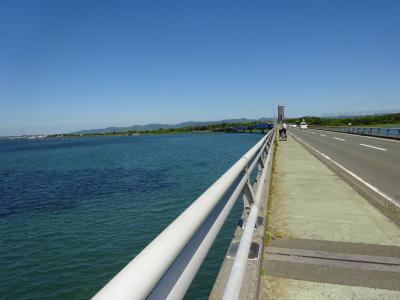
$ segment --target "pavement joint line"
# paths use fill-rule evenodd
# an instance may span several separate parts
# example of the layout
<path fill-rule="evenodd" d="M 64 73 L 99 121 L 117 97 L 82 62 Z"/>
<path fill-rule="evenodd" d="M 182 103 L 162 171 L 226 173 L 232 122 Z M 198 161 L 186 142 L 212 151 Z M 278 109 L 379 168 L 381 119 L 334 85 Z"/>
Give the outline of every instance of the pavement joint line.
<path fill-rule="evenodd" d="M 356 262 L 368 264 L 377 264 L 391 266 L 395 266 L 399 267 L 398 273 L 400 270 L 400 258 L 395 257 L 375 256 L 370 255 L 350 254 L 334 252 L 322 251 L 318 251 L 305 249 L 287 248 L 267 247 L 265 252 L 268 254 L 273 254 L 293 256 L 300 257 L 320 259 L 348 262 Z"/>
<path fill-rule="evenodd" d="M 360 145 L 362 146 L 371 148 L 383 151 L 387 151 L 387 149 L 382 148 L 366 144 L 361 143 Z"/>
<path fill-rule="evenodd" d="M 293 238 L 288 239 L 277 239 L 270 241 L 269 247 L 292 249 L 306 250 L 320 252 L 340 253 L 341 254 L 372 256 L 394 257 L 400 260 L 400 245 L 385 245 L 365 243 L 361 242 L 339 241 L 319 240 L 313 239 Z"/>
<path fill-rule="evenodd" d="M 316 257 L 298 256 L 277 253 L 271 254 L 267 253 L 266 258 L 266 264 L 268 264 L 268 261 L 278 261 L 291 263 L 302 264 L 321 265 L 349 269 L 364 270 L 395 273 L 400 273 L 400 265 L 388 265 L 373 263 L 368 263 L 356 261 L 348 261 L 329 259 Z"/>
<path fill-rule="evenodd" d="M 269 278 L 277 280 L 284 279 L 297 280 L 303 282 L 307 282 L 324 283 L 340 285 L 342 290 L 352 286 L 355 287 L 365 287 L 375 291 L 379 289 L 381 292 L 388 291 L 400 291 L 400 287 L 398 283 L 400 279 L 400 273 L 394 272 L 387 272 L 375 270 L 364 270 L 341 267 L 337 266 L 291 262 L 280 260 L 264 261 L 263 267 Z M 284 287 L 284 290 L 288 288 L 296 295 L 301 291 L 301 287 L 295 286 Z M 341 298 L 337 291 L 331 291 L 332 299 Z M 354 293 L 351 293 L 343 299 L 354 299 Z M 367 299 L 387 299 L 382 295 L 379 297 L 370 297 Z M 324 293 L 329 292 L 329 288 L 324 285 Z M 312 299 L 320 299 L 321 295 L 316 294 L 319 296 Z M 289 299 L 297 299 L 296 297 L 292 297 Z M 311 299 L 309 297 L 300 299 Z M 394 300 L 399 298 L 390 298 Z M 327 297 L 322 298 L 327 300 Z M 362 297 L 356 299 L 363 299 Z"/>
<path fill-rule="evenodd" d="M 387 195 L 371 184 L 367 182 L 363 179 L 337 162 L 328 156 L 318 150 L 302 139 L 293 134 L 293 133 L 289 132 L 290 136 L 291 135 L 299 141 L 306 145 L 320 155 L 325 158 L 350 175 L 369 188 L 384 198 L 388 201 L 398 209 L 400 209 L 400 204 L 399 204 L 393 199 Z"/>

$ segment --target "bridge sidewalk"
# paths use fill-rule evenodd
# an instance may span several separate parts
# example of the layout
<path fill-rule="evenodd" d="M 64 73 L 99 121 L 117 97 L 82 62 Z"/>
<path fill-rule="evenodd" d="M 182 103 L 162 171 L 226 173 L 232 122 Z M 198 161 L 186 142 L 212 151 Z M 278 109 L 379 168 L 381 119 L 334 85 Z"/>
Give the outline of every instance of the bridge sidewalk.
<path fill-rule="evenodd" d="M 296 141 L 289 136 L 288 141 L 279 143 L 279 147 L 276 153 L 275 170 L 273 177 L 272 205 L 270 213 L 271 239 L 264 252 L 260 291 L 260 299 L 333 299 L 337 298 L 348 299 L 400 299 L 400 229 L 396 224 L 382 214 Z"/>

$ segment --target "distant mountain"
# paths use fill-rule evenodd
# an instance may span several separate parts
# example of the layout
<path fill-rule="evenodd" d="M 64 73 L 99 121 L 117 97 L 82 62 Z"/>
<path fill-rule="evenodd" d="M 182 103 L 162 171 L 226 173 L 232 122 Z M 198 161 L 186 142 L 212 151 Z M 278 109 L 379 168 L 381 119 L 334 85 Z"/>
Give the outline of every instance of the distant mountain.
<path fill-rule="evenodd" d="M 270 121 L 273 119 L 264 117 L 259 119 L 249 119 L 245 118 L 235 119 L 230 119 L 215 121 L 204 121 L 206 122 L 189 121 L 176 124 L 165 124 L 153 123 L 145 125 L 136 125 L 125 127 L 109 127 L 101 129 L 81 130 L 72 133 L 77 134 L 85 134 L 96 133 L 115 132 L 138 131 L 159 130 L 157 129 L 179 128 L 212 125 L 216 124 L 229 123 L 242 123 L 258 121 Z"/>

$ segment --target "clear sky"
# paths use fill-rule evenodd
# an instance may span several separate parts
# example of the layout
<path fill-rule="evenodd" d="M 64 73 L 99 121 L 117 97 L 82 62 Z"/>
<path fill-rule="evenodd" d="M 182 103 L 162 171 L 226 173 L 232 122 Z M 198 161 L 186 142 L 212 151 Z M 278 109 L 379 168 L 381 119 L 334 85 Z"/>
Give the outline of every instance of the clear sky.
<path fill-rule="evenodd" d="M 272 115 L 272 101 L 283 97 L 288 116 L 317 115 L 329 112 L 394 109 L 400 109 L 400 1 L 380 0 L 250 1 L 197 1 L 191 0 L 169 1 L 25 0 L 0 0 L 0 135 L 46 133 L 157 122 L 174 123 L 191 120 L 202 121 L 242 117 L 255 118 Z"/>

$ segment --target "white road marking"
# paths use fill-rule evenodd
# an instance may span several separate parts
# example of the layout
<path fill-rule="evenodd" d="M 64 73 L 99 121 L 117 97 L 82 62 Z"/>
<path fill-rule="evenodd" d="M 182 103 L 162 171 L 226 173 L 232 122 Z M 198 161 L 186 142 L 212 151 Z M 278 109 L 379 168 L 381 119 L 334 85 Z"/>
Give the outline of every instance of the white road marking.
<path fill-rule="evenodd" d="M 387 151 L 387 149 L 382 148 L 378 147 L 365 144 L 359 144 L 362 146 L 372 148 L 383 151 Z"/>
<path fill-rule="evenodd" d="M 317 133 L 314 132 L 310 132 L 315 135 Z"/>
<path fill-rule="evenodd" d="M 322 134 L 319 135 L 325 137 L 327 136 L 323 134 Z"/>
<path fill-rule="evenodd" d="M 336 137 L 332 137 L 337 140 L 345 141 L 345 139 L 338 138 Z"/>
<path fill-rule="evenodd" d="M 375 192 L 384 198 L 392 204 L 395 208 L 400 209 L 400 205 L 387 195 L 371 184 L 367 182 L 360 177 L 343 166 L 328 156 L 324 154 L 306 142 L 300 138 L 291 133 L 290 134 L 295 138 L 303 143 L 328 160 L 349 174 Z"/>

